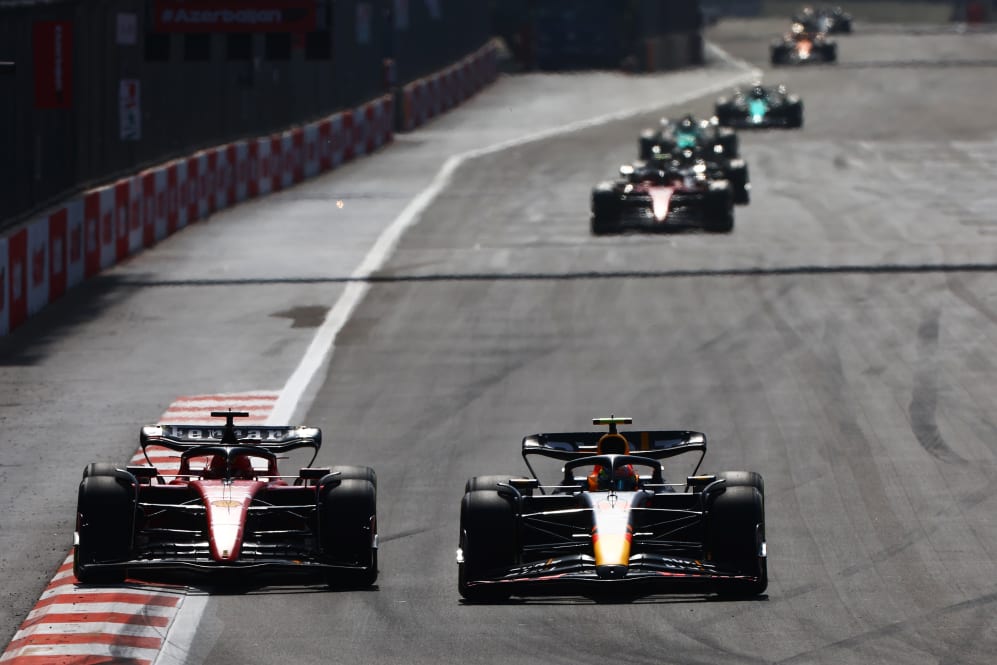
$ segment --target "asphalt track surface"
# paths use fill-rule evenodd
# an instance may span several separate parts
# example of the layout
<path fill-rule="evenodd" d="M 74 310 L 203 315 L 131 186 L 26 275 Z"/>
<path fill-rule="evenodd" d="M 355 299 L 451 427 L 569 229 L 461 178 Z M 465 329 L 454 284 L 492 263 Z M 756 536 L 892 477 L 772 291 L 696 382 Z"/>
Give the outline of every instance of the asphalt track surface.
<path fill-rule="evenodd" d="M 805 129 L 741 134 L 753 182 L 751 206 L 739 208 L 733 234 L 591 238 L 588 232 L 588 190 L 635 154 L 637 132 L 658 114 L 637 115 L 466 160 L 402 239 L 336 339 L 335 352 L 294 419 L 324 428 L 323 463 L 369 463 L 379 472 L 380 575 L 376 589 L 349 593 L 288 585 L 204 596 L 197 627 L 176 649 L 187 662 L 540 663 L 991 663 L 997 648 L 997 371 L 993 351 L 997 337 L 997 121 L 993 117 L 997 38 L 992 34 L 919 33 L 899 27 L 864 35 L 840 38 L 840 65 L 766 72 L 766 80 L 783 80 L 806 100 Z M 91 459 L 124 459 L 134 450 L 138 423 L 154 419 L 179 395 L 282 387 L 373 240 L 453 153 L 542 129 L 553 118 L 582 119 L 581 105 L 648 106 L 648 91 L 616 89 L 622 79 L 607 74 L 504 80 L 466 106 L 375 156 L 303 186 L 202 222 L 48 309 L 0 344 L 0 468 L 4 638 L 8 640 L 69 548 L 78 471 Z M 465 605 L 458 599 L 454 558 L 460 494 L 467 476 L 518 470 L 521 435 L 542 430 L 585 429 L 589 418 L 610 413 L 633 416 L 639 426 L 702 429 L 711 440 L 706 470 L 751 468 L 765 475 L 770 584 L 767 597 L 742 603 L 663 594 L 628 602 L 561 596 L 495 605 Z M 767 70 L 767 42 L 782 23 L 729 21 L 709 36 L 730 53 Z M 709 112 L 714 94 L 670 109 L 667 101 L 740 72 L 730 64 L 683 75 L 655 94 L 667 112 Z"/>

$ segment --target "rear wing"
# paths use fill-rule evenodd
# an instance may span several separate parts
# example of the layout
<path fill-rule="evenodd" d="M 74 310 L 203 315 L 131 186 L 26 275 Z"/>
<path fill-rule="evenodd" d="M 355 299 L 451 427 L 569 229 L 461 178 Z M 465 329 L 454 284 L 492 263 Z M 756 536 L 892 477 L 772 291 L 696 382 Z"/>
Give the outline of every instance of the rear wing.
<path fill-rule="evenodd" d="M 615 424 L 628 424 L 632 421 L 628 418 L 593 419 L 593 424 L 609 424 L 611 433 L 621 435 L 627 439 L 631 457 L 650 459 L 657 461 L 690 452 L 700 453 L 691 475 L 697 475 L 706 453 L 706 435 L 700 432 L 681 430 L 651 430 L 627 432 L 619 432 Z M 539 433 L 523 437 L 522 452 L 524 462 L 534 478 L 538 477 L 529 460 L 529 456 L 536 455 L 568 462 L 590 457 L 594 464 L 600 458 L 597 444 L 604 432 Z M 661 474 L 659 463 L 656 473 Z"/>
<path fill-rule="evenodd" d="M 179 452 L 206 445 L 241 445 L 257 447 L 276 453 L 284 452 L 307 447 L 317 451 L 321 446 L 321 429 L 302 426 L 250 426 L 229 428 L 216 425 L 185 425 L 160 424 L 141 427 L 140 444 L 143 450 L 149 446 L 159 446 Z"/>
<path fill-rule="evenodd" d="M 649 430 L 645 431 L 618 432 L 628 440 L 631 455 L 659 460 L 690 452 L 699 452 L 704 456 L 706 449 L 706 435 L 700 432 L 681 430 Z M 530 455 L 538 455 L 566 461 L 598 454 L 597 444 L 604 432 L 588 432 L 542 433 L 525 436 L 522 442 L 522 453 L 525 458 Z"/>
<path fill-rule="evenodd" d="M 307 447 L 313 449 L 316 456 L 321 444 L 321 431 L 317 428 L 301 426 L 235 426 L 234 419 L 249 416 L 248 412 L 221 411 L 210 413 L 212 417 L 225 418 L 225 424 L 183 425 L 157 424 L 143 427 L 140 436 L 140 444 L 144 453 L 148 446 L 159 446 L 179 452 L 207 445 L 233 446 L 238 445 L 257 447 L 273 453 L 279 453 Z"/>

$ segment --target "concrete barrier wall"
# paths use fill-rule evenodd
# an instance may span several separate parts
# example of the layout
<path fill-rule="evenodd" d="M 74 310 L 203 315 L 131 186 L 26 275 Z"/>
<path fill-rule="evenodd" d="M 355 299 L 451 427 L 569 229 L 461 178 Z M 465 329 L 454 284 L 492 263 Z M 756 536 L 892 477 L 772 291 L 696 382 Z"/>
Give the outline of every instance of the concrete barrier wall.
<path fill-rule="evenodd" d="M 72 197 L 0 236 L 0 334 L 7 334 L 50 303 L 93 276 L 215 212 L 288 187 L 374 151 L 393 140 L 396 96 L 385 95 L 346 111 L 338 112 L 305 124 L 251 138 L 223 143 L 141 170 Z M 409 130 L 464 100 L 495 79 L 495 44 L 489 44 L 456 64 L 404 88 L 398 96 L 405 101 L 405 88 L 421 91 L 407 102 L 409 110 L 402 115 Z"/>

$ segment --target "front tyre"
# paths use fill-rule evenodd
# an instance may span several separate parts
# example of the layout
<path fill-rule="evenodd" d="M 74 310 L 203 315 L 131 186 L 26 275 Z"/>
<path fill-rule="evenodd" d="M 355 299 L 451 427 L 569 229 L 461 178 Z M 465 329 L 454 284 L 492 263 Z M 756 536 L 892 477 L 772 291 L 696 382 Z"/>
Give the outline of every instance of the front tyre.
<path fill-rule="evenodd" d="M 733 580 L 725 582 L 717 591 L 722 596 L 755 596 L 764 593 L 767 587 L 767 560 L 765 550 L 765 524 L 763 496 L 755 486 L 733 486 L 724 489 L 712 497 L 709 504 L 706 545 L 709 558 L 717 565 L 728 570 L 735 570 L 742 575 L 754 578 L 750 580 Z"/>
<path fill-rule="evenodd" d="M 327 563 L 351 567 L 328 571 L 326 580 L 329 586 L 358 588 L 374 585 L 378 575 L 377 556 L 376 487 L 367 479 L 347 478 L 332 487 L 321 491 L 319 509 L 319 539 L 322 556 Z"/>
<path fill-rule="evenodd" d="M 514 511 L 510 502 L 491 489 L 467 492 L 462 499 L 460 523 L 460 545 L 462 559 L 458 566 L 458 590 L 462 597 L 470 601 L 494 601 L 506 599 L 510 594 L 498 585 L 470 585 L 469 582 L 481 580 L 514 564 L 516 560 L 516 523 Z"/>
<path fill-rule="evenodd" d="M 614 234 L 620 231 L 619 225 L 620 205 L 617 195 L 612 188 L 612 184 L 604 184 L 593 189 L 591 200 L 591 213 L 590 228 L 592 235 L 599 236 Z"/>
<path fill-rule="evenodd" d="M 127 571 L 124 566 L 113 568 L 95 568 L 96 564 L 123 563 L 131 559 L 136 505 L 135 488 L 112 476 L 99 474 L 85 477 L 80 485 L 78 494 L 77 523 L 78 542 L 74 547 L 74 575 L 83 584 L 113 584 L 123 582 Z"/>

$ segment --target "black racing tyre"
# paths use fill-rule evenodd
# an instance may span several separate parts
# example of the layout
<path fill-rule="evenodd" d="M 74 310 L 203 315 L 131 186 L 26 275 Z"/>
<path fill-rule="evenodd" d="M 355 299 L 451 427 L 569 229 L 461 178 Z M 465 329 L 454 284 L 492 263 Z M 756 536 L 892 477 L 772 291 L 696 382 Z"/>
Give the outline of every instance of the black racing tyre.
<path fill-rule="evenodd" d="M 590 221 L 590 226 L 591 234 L 595 236 L 600 236 L 611 235 L 619 233 L 619 227 L 615 220 L 593 215 Z"/>
<path fill-rule="evenodd" d="M 833 63 L 837 61 L 837 49 L 836 44 L 831 44 L 824 47 L 824 56 L 826 61 Z"/>
<path fill-rule="evenodd" d="M 116 464 L 101 462 L 92 462 L 85 467 L 83 473 L 83 479 L 92 476 L 114 476 L 116 471 L 122 467 Z"/>
<path fill-rule="evenodd" d="M 745 486 L 757 488 L 764 498 L 764 483 L 761 474 L 753 471 L 747 471 L 737 470 L 735 471 L 721 471 L 716 474 L 716 478 L 725 480 L 725 487 Z"/>
<path fill-rule="evenodd" d="M 717 141 L 723 148 L 724 156 L 731 159 L 739 156 L 739 139 L 734 129 L 727 127 L 722 127 L 717 130 Z"/>
<path fill-rule="evenodd" d="M 592 216 L 590 221 L 591 233 L 596 236 L 613 234 L 619 232 L 619 203 L 618 198 L 611 185 L 603 184 L 593 189 L 591 199 L 591 208 Z"/>
<path fill-rule="evenodd" d="M 758 488 L 751 486 L 731 486 L 711 496 L 709 501 L 706 534 L 706 548 L 710 560 L 720 566 L 737 570 L 742 574 L 757 577 L 754 581 L 739 580 L 725 583 L 717 590 L 721 595 L 736 596 L 757 596 L 767 589 L 767 561 L 762 551 L 765 541 L 764 499 Z"/>
<path fill-rule="evenodd" d="M 747 165 L 742 160 L 738 160 L 739 166 L 730 168 L 728 172 L 728 178 L 730 182 L 734 204 L 739 205 L 747 205 L 750 201 L 750 193 L 748 184 L 749 178 Z"/>
<path fill-rule="evenodd" d="M 657 132 L 650 130 L 645 130 L 641 132 L 638 143 L 638 155 L 639 159 L 646 160 L 652 159 L 654 146 L 657 142 Z"/>
<path fill-rule="evenodd" d="M 796 104 L 790 108 L 788 115 L 789 121 L 789 126 L 796 128 L 801 128 L 803 125 L 803 108 L 802 104 Z"/>
<path fill-rule="evenodd" d="M 508 484 L 513 474 L 506 475 L 489 475 L 472 477 L 466 481 L 464 493 L 481 490 L 491 490 L 496 491 L 499 483 Z"/>
<path fill-rule="evenodd" d="M 734 213 L 733 208 L 730 208 L 720 214 L 717 218 L 712 221 L 709 231 L 715 233 L 730 233 L 734 227 Z"/>
<path fill-rule="evenodd" d="M 326 563 L 358 567 L 353 569 L 332 570 L 327 573 L 326 580 L 329 586 L 355 588 L 368 587 L 375 583 L 378 575 L 376 537 L 377 533 L 376 510 L 376 488 L 370 480 L 355 478 L 345 478 L 336 485 L 320 489 L 319 512 L 319 541 L 322 555 Z"/>
<path fill-rule="evenodd" d="M 78 494 L 77 519 L 78 544 L 74 548 L 74 573 L 80 582 L 86 584 L 109 584 L 120 583 L 125 579 L 126 571 L 125 567 L 99 570 L 92 568 L 93 564 L 124 562 L 131 559 L 136 506 L 135 488 L 109 475 L 94 474 L 82 480 Z"/>
<path fill-rule="evenodd" d="M 707 208 L 706 212 L 708 221 L 705 230 L 712 233 L 728 233 L 732 231 L 734 226 L 734 205 L 729 180 L 723 189 L 712 191 L 710 197 L 707 201 Z"/>
<path fill-rule="evenodd" d="M 345 465 L 331 466 L 330 473 L 339 473 L 340 480 L 354 479 L 365 480 L 369 482 L 376 488 L 377 486 L 376 474 L 372 468 L 365 466 Z"/>
<path fill-rule="evenodd" d="M 497 570 L 514 565 L 517 555 L 516 518 L 512 504 L 493 490 L 477 490 L 464 494 L 461 505 L 460 528 L 460 544 L 463 560 L 458 567 L 458 590 L 462 597 L 471 601 L 493 601 L 506 599 L 510 594 L 498 585 L 468 586 L 468 582 L 480 579 Z"/>

